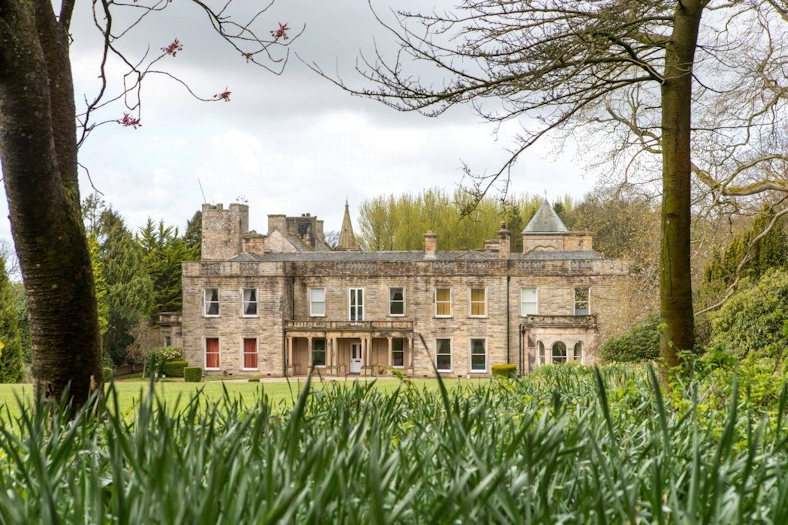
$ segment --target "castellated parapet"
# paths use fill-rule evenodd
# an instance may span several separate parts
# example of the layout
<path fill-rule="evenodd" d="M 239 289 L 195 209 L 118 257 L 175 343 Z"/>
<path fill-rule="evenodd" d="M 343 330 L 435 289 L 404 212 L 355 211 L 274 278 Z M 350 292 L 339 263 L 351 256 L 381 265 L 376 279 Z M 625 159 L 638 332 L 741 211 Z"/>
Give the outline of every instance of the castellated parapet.
<path fill-rule="evenodd" d="M 249 231 L 249 206 L 242 204 L 234 203 L 229 205 L 229 209 L 224 209 L 222 204 L 203 204 L 202 211 L 202 233 L 201 256 L 202 260 L 226 260 L 235 256 L 242 252 L 242 236 Z"/>

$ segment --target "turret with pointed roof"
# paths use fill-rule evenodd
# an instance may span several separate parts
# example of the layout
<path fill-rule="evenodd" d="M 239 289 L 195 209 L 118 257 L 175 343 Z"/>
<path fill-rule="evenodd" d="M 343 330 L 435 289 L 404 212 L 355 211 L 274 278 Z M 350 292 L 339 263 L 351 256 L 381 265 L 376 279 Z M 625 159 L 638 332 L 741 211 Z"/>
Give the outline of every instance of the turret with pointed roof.
<path fill-rule="evenodd" d="M 545 201 L 521 233 L 525 234 L 564 233 L 569 233 L 569 231 L 557 213 L 549 203 L 548 201 Z"/>
<path fill-rule="evenodd" d="M 589 234 L 582 232 L 570 232 L 550 203 L 545 201 L 521 233 L 523 238 L 523 253 L 534 251 L 592 251 L 592 238 Z"/>
<path fill-rule="evenodd" d="M 338 244 L 335 250 L 346 251 L 356 251 L 360 249 L 357 243 L 354 235 L 352 223 L 349 210 L 349 205 L 346 199 L 344 215 Z"/>

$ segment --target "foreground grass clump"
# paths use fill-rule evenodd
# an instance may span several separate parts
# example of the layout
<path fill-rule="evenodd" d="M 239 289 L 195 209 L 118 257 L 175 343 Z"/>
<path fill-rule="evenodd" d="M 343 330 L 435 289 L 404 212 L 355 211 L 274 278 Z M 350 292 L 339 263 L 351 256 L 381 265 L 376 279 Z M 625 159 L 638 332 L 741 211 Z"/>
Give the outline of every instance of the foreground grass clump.
<path fill-rule="evenodd" d="M 175 413 L 151 393 L 137 408 L 134 417 L 115 416 L 120 410 L 80 412 L 69 422 L 62 407 L 40 407 L 33 413 L 26 410 L 0 430 L 0 522 L 118 522 L 122 523 L 395 522 L 622 522 L 785 523 L 788 518 L 788 457 L 785 426 L 786 389 L 772 410 L 753 409 L 731 381 L 728 391 L 695 384 L 666 401 L 654 384 L 654 376 L 638 368 L 608 367 L 599 372 L 574 365 L 543 368 L 528 378 L 438 390 L 413 386 L 406 381 L 394 392 L 383 392 L 371 384 L 332 385 L 303 389 L 293 407 L 260 396 L 250 403 L 228 395 L 217 403 L 197 395 Z M 727 396 L 727 403 L 708 402 L 707 395 Z M 112 404 L 115 396 L 110 388 L 107 403 Z"/>

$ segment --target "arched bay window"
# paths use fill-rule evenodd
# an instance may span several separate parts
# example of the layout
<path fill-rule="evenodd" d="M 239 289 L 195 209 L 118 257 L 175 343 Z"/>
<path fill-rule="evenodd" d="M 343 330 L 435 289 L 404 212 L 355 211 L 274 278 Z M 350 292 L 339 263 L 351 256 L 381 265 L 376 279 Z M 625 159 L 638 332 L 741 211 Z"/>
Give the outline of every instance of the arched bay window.
<path fill-rule="evenodd" d="M 566 345 L 560 341 L 555 341 L 552 346 L 552 363 L 565 363 L 567 359 L 567 352 Z"/>

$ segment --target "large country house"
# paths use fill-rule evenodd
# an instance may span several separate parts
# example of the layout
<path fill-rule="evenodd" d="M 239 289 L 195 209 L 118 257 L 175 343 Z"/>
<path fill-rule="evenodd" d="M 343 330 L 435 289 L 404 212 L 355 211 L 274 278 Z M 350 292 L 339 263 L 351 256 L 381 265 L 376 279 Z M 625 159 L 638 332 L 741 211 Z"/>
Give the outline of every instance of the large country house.
<path fill-rule="evenodd" d="M 202 205 L 202 260 L 183 263 L 183 315 L 163 314 L 161 324 L 167 344 L 181 345 L 190 366 L 201 366 L 207 374 L 273 376 L 307 374 L 312 367 L 324 375 L 390 375 L 394 369 L 416 377 L 434 375 L 483 376 L 491 373 L 492 364 L 514 363 L 523 374 L 542 364 L 575 361 L 592 364 L 609 317 L 623 308 L 620 291 L 629 271 L 622 261 L 607 259 L 593 250 L 591 235 L 570 231 L 546 202 L 522 232 L 524 253 L 510 253 L 510 234 L 504 226 L 483 249 L 466 251 L 439 251 L 439 236 L 427 231 L 423 251 L 364 252 L 357 246 L 347 205 L 337 249 L 326 245 L 322 221 L 308 214 L 297 217 L 269 215 L 266 235 L 250 231 L 248 205 Z"/>

